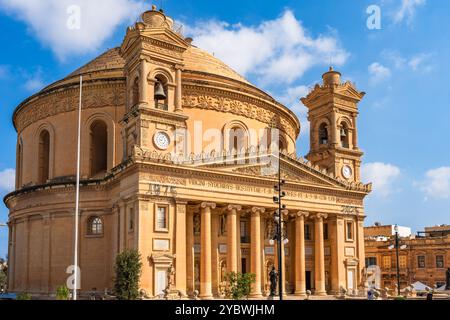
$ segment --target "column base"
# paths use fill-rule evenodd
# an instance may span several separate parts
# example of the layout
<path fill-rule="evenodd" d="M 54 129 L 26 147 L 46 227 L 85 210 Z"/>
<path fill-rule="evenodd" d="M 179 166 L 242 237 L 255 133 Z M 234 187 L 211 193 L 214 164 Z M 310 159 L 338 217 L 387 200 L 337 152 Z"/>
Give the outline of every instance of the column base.
<path fill-rule="evenodd" d="M 327 292 L 323 291 L 324 292 L 315 292 L 314 295 L 317 296 L 327 296 Z"/>
<path fill-rule="evenodd" d="M 261 299 L 263 298 L 262 293 L 250 293 L 249 298 L 256 299 Z"/>
<path fill-rule="evenodd" d="M 306 291 L 297 291 L 299 292 L 295 292 L 294 295 L 297 296 L 302 297 L 306 297 Z"/>
<path fill-rule="evenodd" d="M 208 295 L 199 295 L 198 297 L 202 300 L 213 300 L 214 298 L 212 294 Z"/>

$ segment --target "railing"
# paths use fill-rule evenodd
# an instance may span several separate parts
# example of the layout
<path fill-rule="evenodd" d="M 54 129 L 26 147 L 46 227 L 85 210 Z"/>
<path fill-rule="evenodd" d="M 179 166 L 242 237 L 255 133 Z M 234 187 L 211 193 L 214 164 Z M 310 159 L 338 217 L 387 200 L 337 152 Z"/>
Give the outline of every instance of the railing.
<path fill-rule="evenodd" d="M 156 106 L 155 104 L 156 109 L 167 111 L 168 111 L 168 105 L 167 105 L 163 103 L 156 103 Z"/>

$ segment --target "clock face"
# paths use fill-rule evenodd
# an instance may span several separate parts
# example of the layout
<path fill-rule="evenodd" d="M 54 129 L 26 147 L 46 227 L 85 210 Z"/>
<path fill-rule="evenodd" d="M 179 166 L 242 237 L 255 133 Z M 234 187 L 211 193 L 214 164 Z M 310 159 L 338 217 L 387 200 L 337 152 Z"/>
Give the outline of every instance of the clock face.
<path fill-rule="evenodd" d="M 154 142 L 157 148 L 162 149 L 160 150 L 165 150 L 169 147 L 170 141 L 170 139 L 167 133 L 163 132 L 157 132 L 154 136 Z"/>
<path fill-rule="evenodd" d="M 342 173 L 345 178 L 347 179 L 351 178 L 352 174 L 352 168 L 350 166 L 346 165 L 342 168 Z"/>

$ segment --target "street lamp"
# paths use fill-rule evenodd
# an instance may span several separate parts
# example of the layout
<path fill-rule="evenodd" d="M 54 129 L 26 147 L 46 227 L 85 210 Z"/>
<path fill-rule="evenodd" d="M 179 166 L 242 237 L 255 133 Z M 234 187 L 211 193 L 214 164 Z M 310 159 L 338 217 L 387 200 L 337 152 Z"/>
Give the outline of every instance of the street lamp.
<path fill-rule="evenodd" d="M 395 233 L 395 244 L 388 247 L 391 249 L 395 248 L 396 250 L 396 265 L 397 285 L 397 293 L 399 297 L 401 293 L 400 284 L 400 275 L 399 256 L 399 249 L 405 249 L 408 247 L 405 245 L 400 246 L 399 243 L 399 230 L 398 225 L 395 225 L 394 229 Z"/>
<path fill-rule="evenodd" d="M 289 240 L 285 236 L 283 240 L 283 226 L 284 224 L 282 216 L 282 210 L 286 209 L 286 205 L 282 205 L 282 199 L 287 195 L 282 189 L 286 182 L 281 179 L 281 162 L 279 158 L 278 169 L 278 184 L 274 186 L 274 191 L 278 192 L 278 196 L 273 196 L 273 202 L 278 204 L 278 209 L 275 213 L 274 219 L 275 227 L 275 234 L 270 241 L 271 244 L 274 244 L 277 239 L 278 253 L 278 257 L 279 279 L 279 300 L 282 301 L 283 291 L 283 287 L 282 283 L 283 279 L 282 260 L 282 252 L 281 247 L 282 243 L 287 244 Z"/>

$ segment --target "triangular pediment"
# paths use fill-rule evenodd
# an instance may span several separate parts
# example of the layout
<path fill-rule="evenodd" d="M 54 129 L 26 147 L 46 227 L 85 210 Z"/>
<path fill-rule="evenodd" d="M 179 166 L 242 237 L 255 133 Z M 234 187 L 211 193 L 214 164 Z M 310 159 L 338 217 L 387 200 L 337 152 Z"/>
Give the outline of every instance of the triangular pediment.
<path fill-rule="evenodd" d="M 129 48 L 137 41 L 142 41 L 141 39 L 145 39 L 144 41 L 152 41 L 152 40 L 164 43 L 164 47 L 171 47 L 177 50 L 186 50 L 189 46 L 187 42 L 183 39 L 175 32 L 167 28 L 149 28 L 141 30 L 136 29 L 128 31 L 123 42 L 121 46 L 122 52 L 126 51 Z"/>
<path fill-rule="evenodd" d="M 333 98 L 337 97 L 346 100 L 350 101 L 353 103 L 357 103 L 363 98 L 365 94 L 364 92 L 360 92 L 355 88 L 353 84 L 349 82 L 344 83 L 333 87 L 328 86 L 324 86 L 316 85 L 312 91 L 306 97 L 301 99 L 306 107 L 333 101 Z"/>
<path fill-rule="evenodd" d="M 145 30 L 141 35 L 145 37 L 149 38 L 169 44 L 178 47 L 186 49 L 188 48 L 188 45 L 184 39 L 180 38 L 180 36 L 171 30 L 166 28 L 164 29 L 153 29 Z"/>
<path fill-rule="evenodd" d="M 289 182 L 299 183 L 327 187 L 338 187 L 347 188 L 346 184 L 334 178 L 324 170 L 307 164 L 306 160 L 303 162 L 290 158 L 285 155 L 281 155 L 281 159 L 276 156 L 270 156 L 247 158 L 240 158 L 236 161 L 220 162 L 211 162 L 198 166 L 222 172 L 228 172 L 243 176 L 249 176 L 261 178 L 278 178 L 278 161 L 281 160 L 281 178 Z"/>

